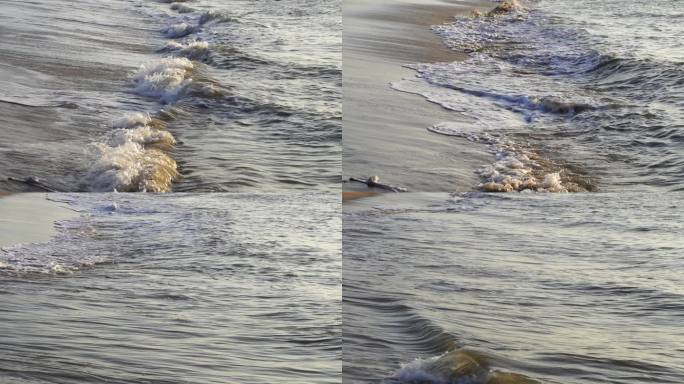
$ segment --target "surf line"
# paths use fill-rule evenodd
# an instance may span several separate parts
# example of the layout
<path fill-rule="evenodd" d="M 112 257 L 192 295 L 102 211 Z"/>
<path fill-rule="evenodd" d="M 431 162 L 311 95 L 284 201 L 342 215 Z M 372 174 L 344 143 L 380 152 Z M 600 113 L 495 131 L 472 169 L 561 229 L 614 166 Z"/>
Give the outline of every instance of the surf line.
<path fill-rule="evenodd" d="M 505 371 L 493 368 L 488 358 L 481 353 L 463 348 L 457 348 L 449 350 L 442 355 L 426 359 L 417 359 L 412 362 L 405 364 L 395 374 L 394 378 L 404 382 L 457 383 L 469 383 L 502 384 L 510 383 L 523 384 L 541 384 L 540 381 L 518 373 Z"/>
<path fill-rule="evenodd" d="M 201 30 L 202 26 L 208 22 L 207 17 L 203 14 L 197 21 L 196 25 L 190 25 L 185 22 L 170 24 L 160 31 L 170 40 L 163 48 L 156 50 L 166 56 L 142 65 L 131 76 L 133 92 L 141 96 L 155 99 L 164 106 L 156 115 L 140 112 L 132 112 L 111 124 L 112 130 L 92 146 L 92 163 L 83 180 L 82 189 L 95 192 L 119 191 L 134 192 L 169 192 L 174 184 L 182 175 L 172 155 L 177 143 L 173 135 L 166 129 L 167 123 L 175 118 L 174 105 L 187 96 L 193 96 L 209 98 L 221 98 L 224 94 L 220 86 L 215 82 L 200 73 L 199 62 L 209 56 L 210 50 L 208 42 L 186 38 Z M 186 41 L 176 41 L 184 37 Z"/>

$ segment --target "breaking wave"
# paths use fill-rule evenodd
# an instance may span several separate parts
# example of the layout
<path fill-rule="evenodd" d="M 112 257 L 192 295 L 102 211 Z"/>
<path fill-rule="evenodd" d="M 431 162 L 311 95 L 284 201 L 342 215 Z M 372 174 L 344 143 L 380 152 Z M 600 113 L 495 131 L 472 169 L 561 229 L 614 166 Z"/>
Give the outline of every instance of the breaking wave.
<path fill-rule="evenodd" d="M 191 75 L 194 65 L 188 58 L 164 58 L 154 63 L 146 65 L 141 65 L 139 69 L 132 78 L 135 88 L 136 93 L 145 96 L 159 98 L 161 102 L 168 103 L 176 101 L 182 94 L 192 81 Z"/>
<path fill-rule="evenodd" d="M 402 382 L 417 384 L 505 384 L 509 383 L 522 384 L 539 384 L 540 382 L 523 375 L 492 368 L 487 358 L 482 354 L 465 349 L 454 349 L 439 356 L 423 359 L 419 358 L 411 362 L 405 364 L 395 373 L 394 378 Z"/>
<path fill-rule="evenodd" d="M 198 25 L 202 25 L 206 24 L 210 22 L 234 22 L 239 21 L 237 17 L 228 13 L 217 11 L 211 10 L 203 13 L 200 17 L 198 21 Z"/>
<path fill-rule="evenodd" d="M 210 55 L 209 43 L 205 41 L 193 41 L 185 43 L 181 43 L 174 41 L 170 41 L 162 50 L 162 52 L 167 52 L 193 60 L 204 60 Z"/>
<path fill-rule="evenodd" d="M 115 121 L 112 125 L 113 130 L 101 141 L 91 145 L 91 150 L 94 161 L 84 178 L 83 182 L 87 190 L 94 192 L 118 191 L 123 192 L 166 192 L 170 190 L 172 182 L 178 178 L 179 174 L 176 163 L 168 153 L 174 146 L 176 142 L 172 135 L 164 129 L 164 125 L 162 121 L 141 113 L 135 113 Z"/>

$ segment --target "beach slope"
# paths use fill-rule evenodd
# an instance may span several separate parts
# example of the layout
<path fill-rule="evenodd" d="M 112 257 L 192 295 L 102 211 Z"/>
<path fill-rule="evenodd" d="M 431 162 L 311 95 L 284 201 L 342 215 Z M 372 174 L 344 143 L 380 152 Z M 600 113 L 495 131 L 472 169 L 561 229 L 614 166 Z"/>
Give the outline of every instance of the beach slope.
<path fill-rule="evenodd" d="M 413 71 L 402 66 L 406 64 L 422 62 L 449 62 L 463 59 L 465 55 L 445 47 L 437 35 L 430 30 L 430 26 L 447 22 L 455 16 L 468 14 L 475 9 L 487 9 L 492 7 L 492 3 L 480 2 L 417 1 L 413 0 L 387 1 L 348 0 L 344 2 L 343 14 L 344 20 L 343 84 L 344 104 L 343 168 L 345 178 L 379 175 L 386 184 L 405 187 L 412 191 L 471 191 L 478 181 L 474 171 L 492 157 L 482 149 L 474 148 L 463 139 L 448 140 L 425 129 L 437 122 L 458 120 L 457 115 L 427 101 L 421 96 L 401 92 L 391 88 L 390 83 L 414 75 Z M 365 186 L 347 182 L 345 189 L 365 189 Z"/>

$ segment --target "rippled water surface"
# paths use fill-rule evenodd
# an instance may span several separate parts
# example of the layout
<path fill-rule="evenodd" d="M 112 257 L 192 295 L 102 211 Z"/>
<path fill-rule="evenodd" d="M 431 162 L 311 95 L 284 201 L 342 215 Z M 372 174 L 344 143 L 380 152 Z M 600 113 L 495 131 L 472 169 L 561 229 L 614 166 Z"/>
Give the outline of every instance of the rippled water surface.
<path fill-rule="evenodd" d="M 273 191 L 299 189 L 337 190 L 340 177 L 341 110 L 339 96 L 341 84 L 341 19 L 338 0 L 264 1 L 259 2 L 202 0 L 187 2 L 120 0 L 104 2 L 89 0 L 65 1 L 2 1 L 0 10 L 0 190 L 52 189 L 59 191 Z M 24 182 L 27 177 L 39 178 L 40 184 Z"/>
<path fill-rule="evenodd" d="M 344 383 L 442 384 L 487 383 L 627 384 L 684 382 L 684 333 L 681 326 L 684 315 L 682 279 L 684 244 L 680 193 L 657 195 L 637 193 L 561 194 L 476 194 L 451 195 L 443 194 L 393 194 L 345 204 L 343 249 L 344 257 Z"/>
<path fill-rule="evenodd" d="M 543 0 L 537 1 L 508 0 L 491 4 L 499 7 L 491 13 L 486 9 L 469 17 L 458 17 L 453 22 L 432 27 L 448 47 L 470 54 L 463 62 L 411 64 L 418 76 L 392 83 L 395 89 L 421 95 L 453 112 L 453 120 L 440 122 L 428 128 L 432 133 L 445 135 L 444 140 L 468 141 L 493 155 L 493 161 L 477 171 L 481 180 L 478 188 L 485 191 L 544 190 L 555 192 L 571 191 L 671 191 L 684 189 L 684 60 L 682 42 L 684 38 L 684 16 L 680 1 L 662 0 L 644 3 Z"/>
<path fill-rule="evenodd" d="M 335 195 L 280 195 L 170 194 L 166 195 L 94 194 L 49 194 L 50 199 L 63 202 L 80 213 L 80 217 L 57 222 L 58 235 L 47 243 L 10 246 L 0 250 L 0 382 L 10 383 L 339 383 L 341 372 L 341 275 L 339 198 Z"/>

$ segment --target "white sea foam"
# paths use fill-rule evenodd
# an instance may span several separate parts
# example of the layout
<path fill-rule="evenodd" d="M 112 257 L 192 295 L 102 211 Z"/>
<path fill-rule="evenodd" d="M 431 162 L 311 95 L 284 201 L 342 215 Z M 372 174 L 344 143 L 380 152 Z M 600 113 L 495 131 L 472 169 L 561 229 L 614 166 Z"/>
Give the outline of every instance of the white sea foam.
<path fill-rule="evenodd" d="M 618 101 L 605 99 L 600 101 L 578 91 L 577 87 L 550 77 L 531 78 L 521 73 L 512 65 L 482 54 L 473 54 L 464 61 L 449 63 L 420 64 L 406 65 L 419 73 L 416 77 L 392 83 L 393 89 L 422 95 L 430 101 L 452 110 L 477 112 L 482 111 L 479 117 L 486 121 L 498 114 L 510 115 L 512 112 L 529 122 L 534 120 L 544 113 L 572 115 L 593 109 L 614 106 Z"/>
<path fill-rule="evenodd" d="M 202 59 L 207 57 L 210 52 L 209 47 L 209 43 L 205 41 L 195 41 L 184 43 L 174 41 L 170 41 L 165 45 L 164 51 L 171 52 L 176 55 L 185 57 L 191 59 Z"/>
<path fill-rule="evenodd" d="M 395 373 L 394 378 L 400 381 L 410 383 L 450 384 L 451 382 L 444 378 L 440 377 L 433 372 L 428 371 L 430 365 L 439 359 L 439 356 L 425 359 L 418 358 L 408 363 L 402 364 L 400 369 Z"/>
<path fill-rule="evenodd" d="M 192 33 L 196 28 L 184 22 L 181 23 L 170 25 L 164 28 L 162 31 L 166 37 L 171 38 L 178 38 L 186 36 Z"/>
<path fill-rule="evenodd" d="M 82 253 L 83 239 L 88 237 L 92 234 L 92 230 L 87 221 L 77 219 L 60 221 L 55 223 L 59 231 L 57 235 L 45 243 L 18 244 L 13 246 L 4 248 L 0 254 L 3 259 L 0 263 L 0 273 L 19 274 L 41 274 L 64 275 L 72 274 L 82 269 L 92 267 L 97 264 L 104 263 L 109 260 L 95 253 Z"/>
<path fill-rule="evenodd" d="M 135 85 L 135 91 L 141 95 L 159 98 L 163 103 L 170 103 L 175 101 L 181 96 L 184 91 L 192 82 L 190 75 L 195 65 L 187 58 L 163 58 L 155 63 L 147 65 L 141 65 L 137 73 L 133 74 L 133 81 Z"/>
<path fill-rule="evenodd" d="M 138 126 L 143 126 L 151 123 L 152 119 L 149 114 L 141 113 L 132 113 L 120 118 L 114 120 L 111 124 L 112 128 L 132 128 Z"/>
<path fill-rule="evenodd" d="M 116 191 L 135 191 L 164 192 L 169 190 L 172 182 L 179 176 L 176 163 L 166 152 L 174 147 L 175 141 L 170 132 L 151 126 L 154 120 L 147 115 L 139 113 L 134 113 L 115 121 L 111 126 L 118 127 L 112 131 L 100 142 L 92 144 L 91 148 L 93 163 L 84 178 L 84 182 L 89 190 L 97 192 Z"/>
<path fill-rule="evenodd" d="M 507 138 L 502 131 L 488 131 L 476 128 L 476 126 L 455 122 L 442 122 L 428 128 L 429 131 L 445 135 L 465 138 L 470 141 L 485 144 L 494 152 L 495 160 L 491 165 L 484 166 L 477 171 L 481 181 L 478 188 L 487 192 L 535 191 L 542 192 L 580 192 L 587 190 L 573 181 L 571 175 L 564 179 L 560 174 L 566 171 L 556 163 L 541 156 L 531 148 L 526 148 L 513 140 Z"/>
<path fill-rule="evenodd" d="M 530 78 L 520 73 L 510 64 L 482 54 L 473 54 L 466 61 L 451 63 L 417 64 L 408 66 L 418 72 L 417 76 L 392 83 L 392 87 L 398 90 L 421 95 L 431 102 L 458 113 L 460 122 L 441 123 L 429 128 L 433 132 L 445 135 L 462 137 L 468 140 L 488 145 L 496 157 L 493 163 L 482 168 L 477 172 L 481 179 L 479 190 L 491 192 L 504 192 L 529 190 L 543 192 L 576 192 L 589 190 L 589 184 L 563 166 L 562 157 L 555 161 L 544 155 L 540 149 L 528 143 L 529 139 L 515 140 L 516 133 L 528 132 L 530 124 L 560 115 L 570 116 L 588 109 L 598 108 L 599 103 L 577 91 L 575 87 L 552 78 L 531 82 Z"/>
<path fill-rule="evenodd" d="M 175 140 L 169 131 L 157 129 L 146 125 L 130 129 L 117 129 L 111 133 L 109 142 L 115 146 L 125 145 L 126 143 L 131 142 L 139 144 L 143 146 L 149 146 L 151 145 L 169 147 L 175 144 Z"/>
<path fill-rule="evenodd" d="M 148 149 L 137 143 L 128 141 L 124 144 L 112 147 L 102 143 L 93 145 L 98 152 L 99 158 L 90 169 L 85 178 L 90 190 L 96 192 L 118 191 L 135 192 L 139 191 L 154 192 L 164 192 L 168 191 L 173 180 L 178 177 L 177 167 L 175 161 L 162 151 L 154 148 Z"/>
<path fill-rule="evenodd" d="M 212 21 L 221 22 L 232 21 L 236 21 L 237 19 L 229 14 L 214 10 L 210 10 L 202 14 L 202 15 L 198 21 L 198 25 L 203 25 Z"/>
<path fill-rule="evenodd" d="M 520 3 L 514 0 L 507 0 L 502 2 L 492 10 L 486 13 L 481 12 L 477 10 L 469 17 L 456 17 L 452 23 L 433 26 L 432 29 L 440 35 L 448 46 L 461 51 L 470 52 L 475 52 L 480 51 L 489 46 L 504 42 L 508 36 L 507 32 L 502 34 L 502 28 L 506 27 L 509 22 L 518 22 L 519 33 L 525 32 L 519 22 L 524 19 L 528 9 Z"/>
<path fill-rule="evenodd" d="M 521 148 L 516 144 L 510 141 L 493 145 L 496 149 L 495 162 L 480 169 L 478 173 L 482 180 L 479 189 L 488 192 L 499 192 L 528 191 L 563 193 L 572 192 L 587 192 L 586 188 L 574 182 L 574 175 L 570 174 L 561 177 L 561 173 L 566 174 L 566 170 L 556 163 L 542 157 L 530 150 Z"/>
<path fill-rule="evenodd" d="M 487 382 L 490 372 L 487 361 L 483 356 L 473 352 L 459 349 L 446 352 L 442 355 L 424 359 L 419 358 L 409 363 L 405 364 L 396 372 L 395 378 L 401 381 L 409 383 L 452 384 L 478 384 Z"/>
<path fill-rule="evenodd" d="M 502 384 L 507 383 L 530 384 L 541 384 L 537 381 L 522 374 L 491 369 L 487 358 L 479 353 L 463 349 L 447 351 L 442 355 L 424 359 L 419 358 L 402 366 L 394 375 L 394 379 L 407 383 L 438 384 Z"/>
<path fill-rule="evenodd" d="M 190 13 L 194 11 L 194 9 L 183 4 L 178 3 L 174 3 L 171 5 L 171 9 L 174 10 L 175 10 L 180 13 Z"/>

